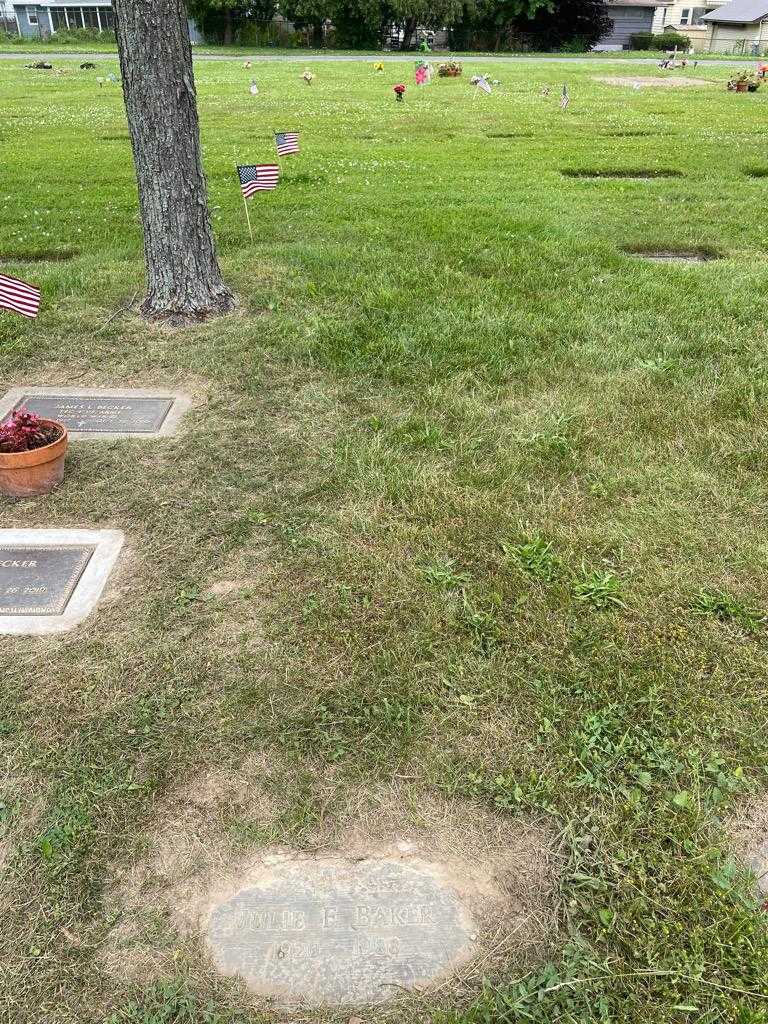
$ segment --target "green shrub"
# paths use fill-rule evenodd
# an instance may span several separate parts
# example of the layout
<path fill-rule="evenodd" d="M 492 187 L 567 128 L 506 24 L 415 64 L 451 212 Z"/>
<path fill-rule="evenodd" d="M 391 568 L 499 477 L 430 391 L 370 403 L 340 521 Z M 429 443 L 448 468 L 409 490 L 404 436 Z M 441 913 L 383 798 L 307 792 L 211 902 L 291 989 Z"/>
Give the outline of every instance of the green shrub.
<path fill-rule="evenodd" d="M 292 49 L 302 46 L 304 41 L 300 33 L 295 31 L 290 31 L 283 26 L 273 22 L 263 22 L 247 19 L 238 26 L 235 36 L 235 41 L 238 45 L 250 47 L 276 47 Z M 221 42 L 221 38 L 206 40 Z"/>
<path fill-rule="evenodd" d="M 106 31 L 100 32 L 96 29 L 88 28 L 81 28 L 79 29 L 63 29 L 50 36 L 47 41 L 56 43 L 56 45 L 79 45 L 85 43 L 102 43 L 107 44 L 116 42 L 116 38 L 113 31 Z"/>
<path fill-rule="evenodd" d="M 674 50 L 675 47 L 682 51 L 687 51 L 691 45 L 691 41 L 689 37 L 681 33 L 676 32 L 672 30 L 666 30 L 661 34 L 656 36 L 655 38 L 659 47 L 664 50 Z"/>
<path fill-rule="evenodd" d="M 666 31 L 660 35 L 649 31 L 633 33 L 630 39 L 630 49 L 637 50 L 663 51 L 672 50 L 676 47 L 681 51 L 688 51 L 691 41 L 686 35 L 672 31 Z"/>
<path fill-rule="evenodd" d="M 630 38 L 630 48 L 636 50 L 651 50 L 655 49 L 654 41 L 656 36 L 650 31 L 643 31 L 632 34 Z"/>

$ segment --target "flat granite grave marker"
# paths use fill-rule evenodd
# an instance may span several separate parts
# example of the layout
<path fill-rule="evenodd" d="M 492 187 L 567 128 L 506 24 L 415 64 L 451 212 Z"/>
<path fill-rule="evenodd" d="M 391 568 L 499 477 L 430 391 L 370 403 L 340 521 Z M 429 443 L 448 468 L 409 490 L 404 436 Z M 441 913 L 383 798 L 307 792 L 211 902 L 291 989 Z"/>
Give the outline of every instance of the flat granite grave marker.
<path fill-rule="evenodd" d="M 166 436 L 174 432 L 190 404 L 189 398 L 181 393 L 125 389 L 26 388 L 10 390 L 0 403 L 0 419 L 5 418 L 11 411 L 23 407 L 40 416 L 63 423 L 67 428 L 72 439 L 109 439 L 134 436 L 148 438 Z"/>
<path fill-rule="evenodd" d="M 208 924 L 208 942 L 215 963 L 224 974 L 240 976 L 253 992 L 289 1004 L 346 1005 L 379 1003 L 434 980 L 475 954 L 474 927 L 469 913 L 445 881 L 429 865 L 408 865 L 385 859 L 353 862 L 336 860 L 282 861 L 214 906 Z"/>
<path fill-rule="evenodd" d="M 67 631 L 80 623 L 93 609 L 98 601 L 123 544 L 123 535 L 118 531 L 103 530 L 29 529 L 0 529 L 0 634 L 37 635 Z"/>

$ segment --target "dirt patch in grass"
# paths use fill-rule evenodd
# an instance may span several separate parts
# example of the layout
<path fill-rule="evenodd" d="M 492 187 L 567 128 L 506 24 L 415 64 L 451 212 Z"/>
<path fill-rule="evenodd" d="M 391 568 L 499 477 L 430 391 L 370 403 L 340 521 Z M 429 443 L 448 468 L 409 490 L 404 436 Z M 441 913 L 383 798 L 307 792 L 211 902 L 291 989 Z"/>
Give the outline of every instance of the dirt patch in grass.
<path fill-rule="evenodd" d="M 70 249 L 62 249 L 58 250 L 40 250 L 35 252 L 15 250 L 8 250 L 0 252 L 0 263 L 6 262 L 21 263 L 66 262 L 75 259 L 79 254 L 78 250 Z"/>
<path fill-rule="evenodd" d="M 532 138 L 534 137 L 534 132 L 530 131 L 519 131 L 521 132 L 487 134 L 486 138 L 495 139 L 509 139 Z"/>
<path fill-rule="evenodd" d="M 732 819 L 726 828 L 732 839 L 734 852 L 743 863 L 755 874 L 760 892 L 768 894 L 768 794 L 763 794 L 745 807 L 741 815 Z"/>
<path fill-rule="evenodd" d="M 670 262 L 700 263 L 712 261 L 721 258 L 721 254 L 709 247 L 697 247 L 689 249 L 683 249 L 665 246 L 651 247 L 639 245 L 623 247 L 623 251 L 629 255 L 642 259 L 654 262 L 672 263 Z"/>
<path fill-rule="evenodd" d="M 606 84 L 618 86 L 667 88 L 707 85 L 717 84 L 712 81 L 698 78 L 687 78 L 679 76 L 671 76 L 662 78 L 643 76 L 624 77 L 620 76 L 596 76 L 593 80 Z"/>
<path fill-rule="evenodd" d="M 664 168 L 635 168 L 631 169 L 610 170 L 606 169 L 567 169 L 561 170 L 561 174 L 566 177 L 592 179 L 645 179 L 683 177 L 682 171 Z"/>
<path fill-rule="evenodd" d="M 559 856 L 553 836 L 539 824 L 502 818 L 461 801 L 384 788 L 352 794 L 332 818 L 323 814 L 288 845 L 280 842 L 300 784 L 264 758 L 254 758 L 237 771 L 213 770 L 199 776 L 159 805 L 145 854 L 127 866 L 115 883 L 109 901 L 122 916 L 100 952 L 101 967 L 110 975 L 125 982 L 160 977 L 169 969 L 175 949 L 184 948 L 193 970 L 212 976 L 202 944 L 208 917 L 217 894 L 264 870 L 274 856 L 352 861 L 375 858 L 438 866 L 477 924 L 479 956 L 440 989 L 450 988 L 452 998 L 475 991 L 482 976 L 494 977 L 513 956 L 518 969 L 555 931 L 555 898 Z M 323 809 L 331 806 L 340 794 L 330 779 L 314 785 L 314 798 Z"/>

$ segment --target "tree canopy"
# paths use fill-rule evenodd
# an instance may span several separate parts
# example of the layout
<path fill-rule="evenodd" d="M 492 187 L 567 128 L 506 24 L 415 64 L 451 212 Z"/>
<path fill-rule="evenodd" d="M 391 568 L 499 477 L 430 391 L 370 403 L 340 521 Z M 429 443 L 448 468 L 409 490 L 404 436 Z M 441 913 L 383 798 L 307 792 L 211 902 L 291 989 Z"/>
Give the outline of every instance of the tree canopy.
<path fill-rule="evenodd" d="M 402 33 L 404 49 L 415 45 L 417 29 L 449 28 L 453 47 L 496 50 L 526 45 L 536 49 L 558 49 L 568 45 L 586 48 L 610 31 L 611 22 L 605 0 L 285 0 L 279 4 L 280 14 L 300 28 L 308 30 L 316 43 L 321 43 L 323 25 L 329 23 L 334 26 L 337 45 L 348 47 L 373 47 L 384 41 L 394 27 Z M 250 21 L 268 22 L 278 10 L 278 0 L 258 0 L 254 4 L 236 0 L 188 0 L 189 12 L 198 22 L 204 34 L 231 42 L 237 25 Z"/>

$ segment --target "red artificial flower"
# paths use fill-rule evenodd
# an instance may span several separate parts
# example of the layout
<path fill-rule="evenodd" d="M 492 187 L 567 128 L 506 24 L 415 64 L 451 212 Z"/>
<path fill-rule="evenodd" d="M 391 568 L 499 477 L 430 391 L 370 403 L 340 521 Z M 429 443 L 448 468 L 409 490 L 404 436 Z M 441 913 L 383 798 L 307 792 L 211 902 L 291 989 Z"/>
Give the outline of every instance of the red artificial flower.
<path fill-rule="evenodd" d="M 407 87 L 403 84 L 399 84 L 394 86 L 394 92 L 399 95 L 402 95 L 405 91 Z"/>

